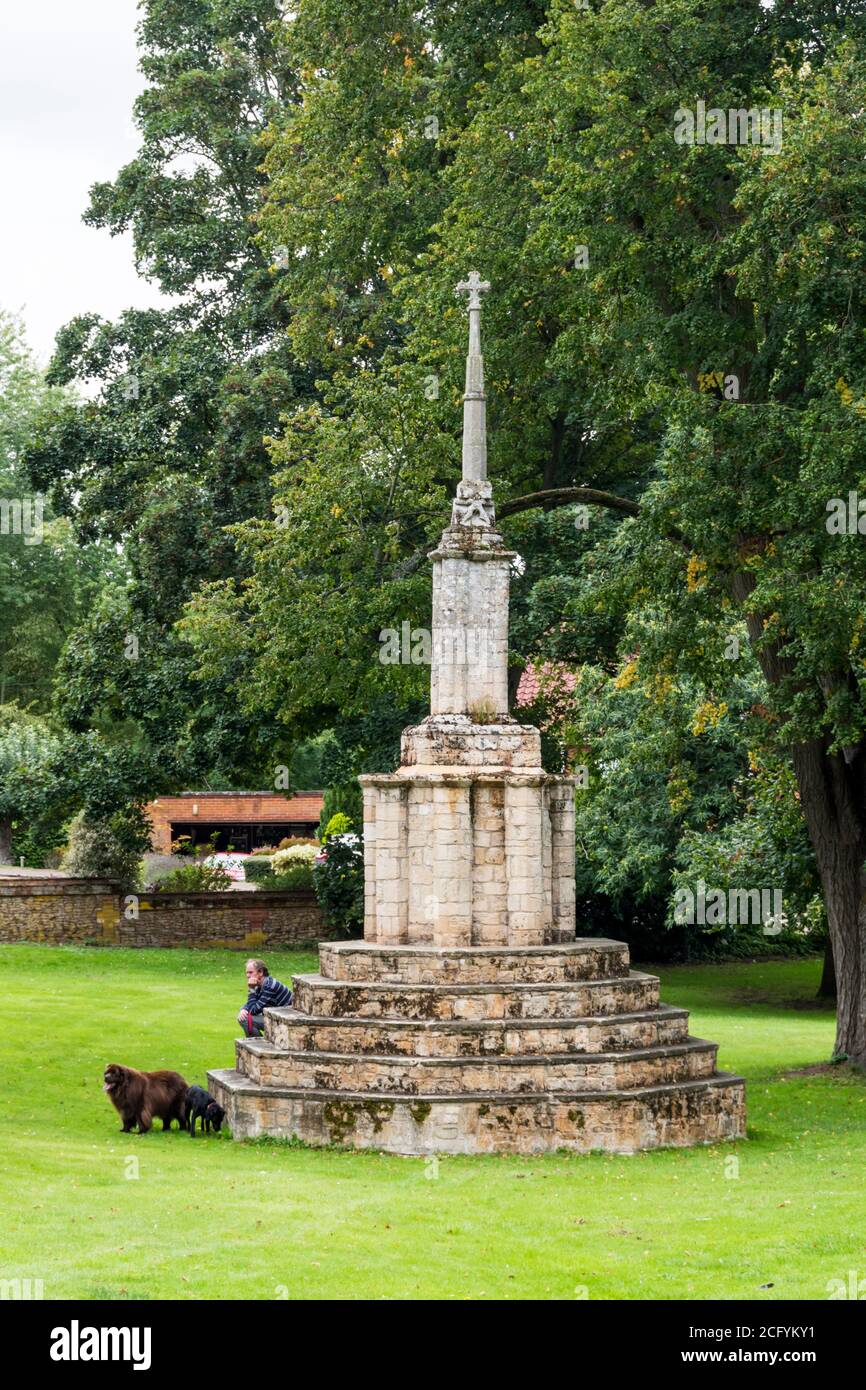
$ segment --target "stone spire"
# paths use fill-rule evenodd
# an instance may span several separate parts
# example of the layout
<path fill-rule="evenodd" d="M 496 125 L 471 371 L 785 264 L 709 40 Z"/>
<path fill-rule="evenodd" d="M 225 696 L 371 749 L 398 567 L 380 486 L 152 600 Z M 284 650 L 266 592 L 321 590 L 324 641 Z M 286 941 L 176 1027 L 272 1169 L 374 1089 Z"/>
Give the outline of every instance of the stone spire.
<path fill-rule="evenodd" d="M 468 293 L 469 325 L 469 345 L 466 367 L 463 432 L 462 477 L 464 482 L 481 482 L 487 479 L 486 420 L 486 400 L 484 388 L 484 372 L 480 333 L 481 294 L 490 290 L 490 283 L 481 279 L 477 271 L 472 271 L 466 280 L 458 283 L 456 293 Z"/>
<path fill-rule="evenodd" d="M 451 523 L 443 535 L 441 547 L 463 549 L 468 545 L 481 548 L 501 547 L 502 539 L 495 529 L 496 525 L 491 485 L 487 478 L 486 403 L 480 325 L 481 295 L 490 290 L 490 282 L 482 281 L 478 271 L 472 271 L 467 278 L 456 286 L 456 292 L 468 294 L 469 336 L 463 409 L 462 475 L 453 505 Z"/>
<path fill-rule="evenodd" d="M 450 524 L 443 532 L 438 547 L 429 557 L 433 563 L 433 645 L 431 669 L 431 717 L 452 716 L 479 721 L 508 720 L 508 617 L 511 552 L 506 550 L 496 525 L 491 483 L 486 476 L 486 408 L 480 328 L 481 295 L 491 288 L 475 270 L 455 288 L 458 293 L 468 293 L 469 335 L 465 389 L 462 476 L 456 487 Z"/>

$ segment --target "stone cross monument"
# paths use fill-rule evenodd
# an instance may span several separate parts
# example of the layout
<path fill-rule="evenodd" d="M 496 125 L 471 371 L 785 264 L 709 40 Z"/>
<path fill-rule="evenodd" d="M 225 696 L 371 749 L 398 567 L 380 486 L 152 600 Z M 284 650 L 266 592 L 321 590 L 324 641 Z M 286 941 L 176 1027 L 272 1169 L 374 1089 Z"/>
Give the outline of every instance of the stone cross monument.
<path fill-rule="evenodd" d="M 741 1079 L 715 1070 L 716 1045 L 688 1036 L 688 1013 L 659 1003 L 659 979 L 630 969 L 627 945 L 598 937 L 575 938 L 573 779 L 544 772 L 538 730 L 516 723 L 508 713 L 508 606 L 512 556 L 498 532 L 486 462 L 486 410 L 480 324 L 482 295 L 491 287 L 475 271 L 456 288 L 469 296 L 469 346 L 464 403 L 463 464 L 449 525 L 433 553 L 433 629 L 430 716 L 403 734 L 400 766 L 393 774 L 364 776 L 365 940 L 321 943 L 319 975 L 296 975 L 293 1007 L 265 1011 L 265 1037 L 236 1040 L 237 1068 L 208 1073 L 235 1138 L 295 1135 L 310 1143 L 341 1143 L 408 1154 L 496 1152 L 535 1153 L 558 1149 L 623 1151 L 735 1139 L 745 1132 L 744 1088 Z"/>
<path fill-rule="evenodd" d="M 539 730 L 517 724 L 508 714 L 508 646 L 509 580 L 514 553 L 505 548 L 496 527 L 492 489 L 487 479 L 484 374 L 480 329 L 481 297 L 490 286 L 474 272 L 456 288 L 469 294 L 469 337 L 464 404 L 462 472 L 449 524 L 433 554 L 431 716 L 403 733 L 401 766 L 395 774 L 363 776 L 366 892 L 365 939 L 382 944 L 428 943 L 441 947 L 545 945 L 574 938 L 574 827 L 572 779 L 543 771 Z"/>

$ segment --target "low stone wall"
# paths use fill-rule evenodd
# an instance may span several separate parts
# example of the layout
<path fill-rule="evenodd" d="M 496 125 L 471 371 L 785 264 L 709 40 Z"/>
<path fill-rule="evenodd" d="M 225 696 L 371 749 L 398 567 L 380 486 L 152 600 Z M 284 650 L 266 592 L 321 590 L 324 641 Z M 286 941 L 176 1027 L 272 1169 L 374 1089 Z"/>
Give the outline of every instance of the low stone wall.
<path fill-rule="evenodd" d="M 313 890 L 267 892 L 179 893 L 120 895 L 117 885 L 105 880 L 54 878 L 18 878 L 0 882 L 0 943 L 34 942 L 38 943 L 141 947 L 219 947 L 250 952 L 314 942 L 328 937 Z"/>

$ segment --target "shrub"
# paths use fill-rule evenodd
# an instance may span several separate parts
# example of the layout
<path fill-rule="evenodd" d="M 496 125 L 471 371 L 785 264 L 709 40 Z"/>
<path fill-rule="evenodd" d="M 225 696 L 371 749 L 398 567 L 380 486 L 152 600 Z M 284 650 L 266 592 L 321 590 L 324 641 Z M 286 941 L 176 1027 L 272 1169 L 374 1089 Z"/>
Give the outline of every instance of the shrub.
<path fill-rule="evenodd" d="M 330 785 L 325 791 L 319 826 L 320 836 L 336 813 L 346 814 L 353 823 L 361 824 L 363 817 L 363 803 L 361 787 L 354 775 L 346 784 Z M 398 756 L 394 766 L 400 761 Z M 399 749 L 399 737 L 396 743 Z M 366 770 L 359 767 L 359 771 Z"/>
<path fill-rule="evenodd" d="M 125 887 L 135 888 L 140 883 L 142 854 L 147 845 L 142 843 L 142 831 L 134 817 L 130 818 L 120 813 L 106 820 L 86 821 L 81 811 L 73 820 L 70 827 L 69 846 L 63 862 L 63 870 L 72 877 L 113 879 Z"/>
<path fill-rule="evenodd" d="M 669 902 L 666 896 L 639 900 L 624 897 L 614 902 L 604 894 L 586 895 L 580 894 L 575 902 L 579 936 L 611 938 L 628 942 L 632 962 L 660 964 L 813 955 L 823 949 L 824 936 L 817 928 L 811 936 L 788 928 L 776 937 L 764 935 L 760 926 L 733 926 L 711 933 L 699 925 L 670 925 L 668 920 Z"/>
<path fill-rule="evenodd" d="M 232 881 L 230 875 L 222 865 L 196 862 L 172 870 L 156 883 L 153 890 L 156 893 L 171 892 L 220 892 L 228 889 Z"/>
<path fill-rule="evenodd" d="M 266 847 L 257 847 L 251 851 L 251 856 L 270 856 L 275 852 L 276 846 L 270 846 Z M 285 841 L 281 842 L 281 846 L 286 843 Z"/>
<path fill-rule="evenodd" d="M 316 864 L 313 879 L 315 890 L 327 925 L 348 935 L 359 934 L 363 931 L 364 909 L 364 866 L 362 841 L 355 835 L 345 835 L 328 839 L 324 861 Z"/>
<path fill-rule="evenodd" d="M 297 863 L 303 863 L 311 865 L 319 852 L 319 846 L 312 844 L 296 844 L 285 849 L 277 851 L 273 856 L 271 861 L 274 872 L 281 873 L 288 867 Z"/>
<path fill-rule="evenodd" d="M 319 841 L 314 838 L 298 836 L 290 836 L 282 839 L 279 844 L 278 849 L 281 850 L 298 845 L 307 845 L 319 847 Z"/>
<path fill-rule="evenodd" d="M 268 877 L 272 876 L 272 864 L 270 858 L 260 857 L 256 859 L 251 858 L 244 861 L 244 875 L 246 881 L 262 885 Z"/>
<path fill-rule="evenodd" d="M 338 812 L 330 818 L 322 834 L 322 843 L 325 844 L 332 837 L 346 834 L 352 831 L 353 827 L 353 823 L 349 816 L 342 812 Z"/>
<path fill-rule="evenodd" d="M 258 882 L 261 889 L 270 891 L 310 889 L 314 887 L 313 868 L 312 863 L 302 862 L 297 862 L 276 873 L 272 873 Z"/>

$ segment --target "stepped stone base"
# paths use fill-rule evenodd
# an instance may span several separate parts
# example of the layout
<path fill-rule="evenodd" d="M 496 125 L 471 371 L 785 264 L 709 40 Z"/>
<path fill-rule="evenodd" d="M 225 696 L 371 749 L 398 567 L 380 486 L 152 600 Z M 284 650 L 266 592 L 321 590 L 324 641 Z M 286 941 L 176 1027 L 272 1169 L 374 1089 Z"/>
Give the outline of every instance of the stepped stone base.
<path fill-rule="evenodd" d="M 721 1072 L 705 1082 L 612 1093 L 504 1097 L 495 1093 L 462 1096 L 458 1099 L 432 1095 L 392 1097 L 366 1093 L 315 1091 L 257 1086 L 237 1071 L 209 1072 L 210 1088 L 227 1110 L 227 1119 L 236 1138 L 298 1137 L 313 1145 L 337 1144 L 358 1148 L 370 1148 L 404 1155 L 505 1153 L 536 1154 L 555 1151 L 631 1153 L 659 1147 L 679 1147 L 732 1141 L 744 1135 L 743 1080 Z"/>
<path fill-rule="evenodd" d="M 237 1039 L 235 1069 L 209 1072 L 209 1087 L 225 1109 L 234 1138 L 298 1137 L 311 1144 L 338 1144 L 405 1154 L 574 1151 L 636 1152 L 641 1149 L 729 1141 L 745 1134 L 744 1082 L 715 1069 L 716 1044 L 689 1037 L 687 1012 L 659 1003 L 657 978 L 631 971 L 625 944 L 587 938 L 553 946 L 485 948 L 379 945 L 368 942 L 322 943 L 319 974 L 296 978 L 294 1008 L 266 1010 L 264 1039 Z"/>

